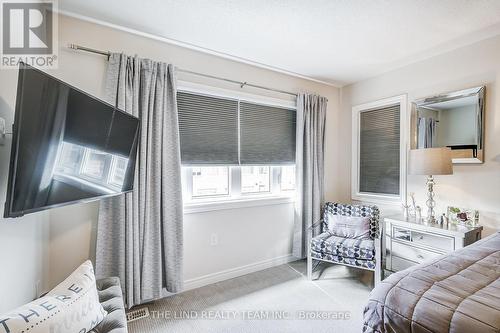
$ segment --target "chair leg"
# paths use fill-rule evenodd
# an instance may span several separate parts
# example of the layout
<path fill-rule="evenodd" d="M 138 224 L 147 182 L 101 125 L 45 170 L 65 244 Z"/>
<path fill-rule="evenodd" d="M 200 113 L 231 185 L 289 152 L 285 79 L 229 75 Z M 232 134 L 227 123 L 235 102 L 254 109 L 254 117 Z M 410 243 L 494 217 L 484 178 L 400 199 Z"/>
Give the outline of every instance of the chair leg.
<path fill-rule="evenodd" d="M 311 281 L 312 279 L 312 258 L 309 250 L 307 257 L 307 279 Z"/>
<path fill-rule="evenodd" d="M 382 251 L 381 240 L 377 238 L 375 240 L 375 262 L 374 281 L 374 285 L 377 286 L 382 280 L 382 272 L 383 268 L 382 261 Z"/>
<path fill-rule="evenodd" d="M 376 265 L 374 273 L 374 285 L 377 286 L 382 280 L 382 268 L 379 266 L 382 266 L 378 263 L 376 263 Z"/>

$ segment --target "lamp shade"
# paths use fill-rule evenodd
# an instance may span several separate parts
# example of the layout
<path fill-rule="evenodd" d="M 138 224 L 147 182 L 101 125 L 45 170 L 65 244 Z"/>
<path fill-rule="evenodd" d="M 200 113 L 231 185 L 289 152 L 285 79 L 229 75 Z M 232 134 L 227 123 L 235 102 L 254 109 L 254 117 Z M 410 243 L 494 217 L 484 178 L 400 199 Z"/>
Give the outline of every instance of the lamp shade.
<path fill-rule="evenodd" d="M 454 173 L 453 172 L 451 154 L 451 149 L 444 147 L 442 148 L 436 148 L 414 149 L 410 150 L 409 161 L 409 174 L 414 175 L 446 175 Z"/>

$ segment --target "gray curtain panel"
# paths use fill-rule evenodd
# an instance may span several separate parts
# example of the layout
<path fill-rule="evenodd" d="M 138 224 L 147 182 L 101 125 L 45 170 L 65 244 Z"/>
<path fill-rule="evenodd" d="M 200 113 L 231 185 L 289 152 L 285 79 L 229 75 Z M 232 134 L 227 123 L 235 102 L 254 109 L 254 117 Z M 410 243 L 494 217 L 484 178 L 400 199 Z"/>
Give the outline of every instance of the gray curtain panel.
<path fill-rule="evenodd" d="M 109 60 L 106 83 L 106 93 L 110 103 L 115 104 L 121 109 L 140 118 L 141 130 L 133 192 L 104 200 L 100 204 L 97 238 L 96 261 L 96 273 L 99 277 L 116 276 L 120 278 L 128 307 L 164 297 L 182 290 L 183 224 L 179 137 L 176 95 L 176 80 L 173 66 L 150 60 L 118 54 L 112 54 Z"/>
<path fill-rule="evenodd" d="M 293 240 L 293 256 L 300 258 L 304 258 L 307 254 L 307 243 L 308 235 L 311 231 L 311 226 L 321 219 L 321 210 L 324 200 L 324 158 L 325 130 L 327 99 L 321 96 L 305 94 L 300 94 L 297 99 L 296 154 L 297 198 L 295 208 L 295 220 Z M 319 227 L 312 231 L 313 237 L 320 232 Z"/>
<path fill-rule="evenodd" d="M 430 117 L 418 117 L 418 148 L 431 148 L 434 146 L 436 137 L 436 129 L 437 123 L 435 119 Z"/>

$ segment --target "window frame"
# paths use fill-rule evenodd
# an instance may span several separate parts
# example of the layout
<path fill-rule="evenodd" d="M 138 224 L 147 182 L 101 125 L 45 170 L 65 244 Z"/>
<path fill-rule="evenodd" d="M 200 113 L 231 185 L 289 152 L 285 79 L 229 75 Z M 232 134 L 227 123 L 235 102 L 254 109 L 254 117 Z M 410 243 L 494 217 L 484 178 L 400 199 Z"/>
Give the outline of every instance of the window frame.
<path fill-rule="evenodd" d="M 230 209 L 242 207 L 294 202 L 296 190 L 281 191 L 280 183 L 282 166 L 274 166 L 270 165 L 270 192 L 241 193 L 241 167 L 235 165 L 231 166 L 223 165 L 218 166 L 229 167 L 229 195 L 215 195 L 203 197 L 193 197 L 192 169 L 204 166 L 185 166 L 181 168 L 182 178 L 182 189 L 185 213 L 198 212 L 208 210 Z M 217 165 L 206 165 L 205 167 L 212 167 Z"/>
<path fill-rule="evenodd" d="M 409 130 L 408 117 L 408 112 L 407 95 L 404 94 L 354 106 L 352 109 L 352 150 L 351 173 L 351 198 L 356 201 L 367 202 L 382 204 L 389 204 L 398 205 L 406 202 L 407 196 L 407 152 L 409 148 L 408 143 Z M 360 116 L 362 112 L 369 111 L 375 109 L 397 105 L 399 104 L 400 110 L 400 166 L 399 195 L 380 194 L 359 192 L 360 157 L 359 155 L 360 151 Z"/>

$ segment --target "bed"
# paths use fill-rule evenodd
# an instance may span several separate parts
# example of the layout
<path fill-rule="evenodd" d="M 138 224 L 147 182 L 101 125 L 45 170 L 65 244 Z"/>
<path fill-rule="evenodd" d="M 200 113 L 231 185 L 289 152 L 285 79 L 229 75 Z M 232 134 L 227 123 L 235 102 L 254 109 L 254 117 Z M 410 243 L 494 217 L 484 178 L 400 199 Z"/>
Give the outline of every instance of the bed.
<path fill-rule="evenodd" d="M 449 254 L 393 274 L 378 284 L 371 294 L 364 311 L 364 321 L 363 332 L 372 333 L 396 332 L 401 333 L 409 332 L 416 333 L 442 332 L 461 333 L 500 332 L 500 231 L 471 245 Z"/>

